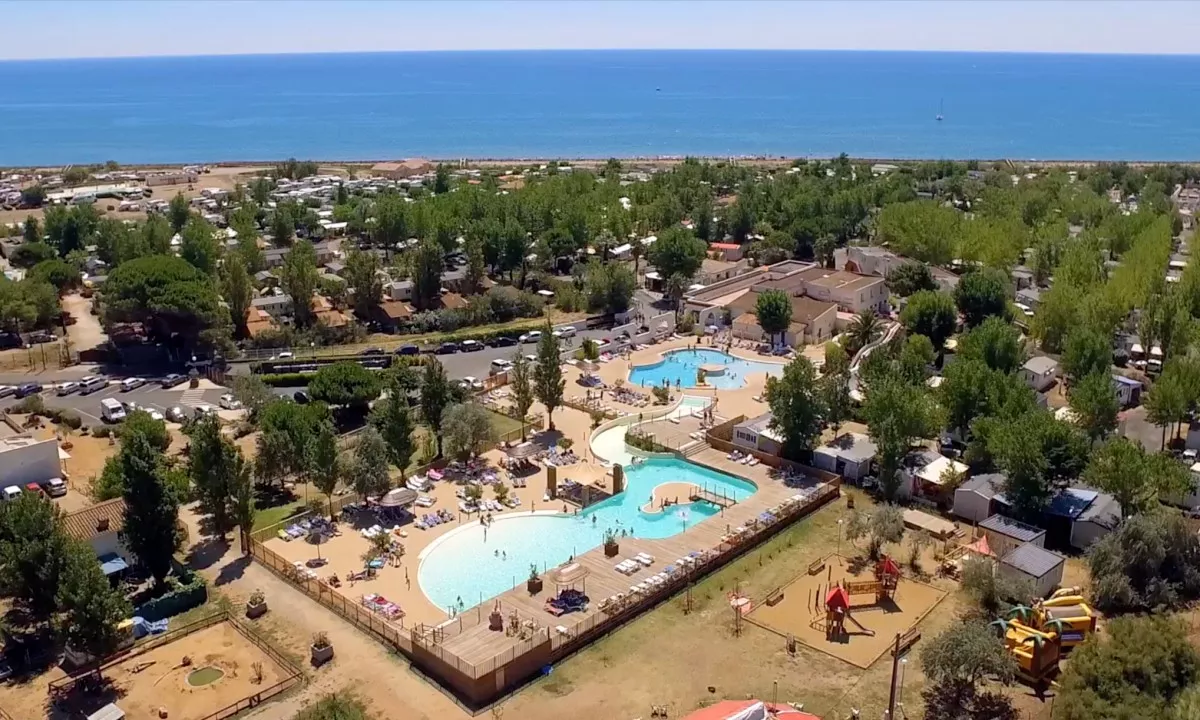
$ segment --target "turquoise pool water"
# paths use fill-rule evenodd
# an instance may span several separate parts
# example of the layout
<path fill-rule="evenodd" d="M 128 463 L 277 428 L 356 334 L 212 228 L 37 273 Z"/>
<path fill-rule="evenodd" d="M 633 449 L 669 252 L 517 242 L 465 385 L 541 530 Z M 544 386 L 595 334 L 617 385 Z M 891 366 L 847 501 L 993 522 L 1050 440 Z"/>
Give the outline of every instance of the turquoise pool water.
<path fill-rule="evenodd" d="M 668 382 L 673 385 L 678 381 L 680 388 L 695 388 L 697 369 L 704 365 L 720 365 L 725 367 L 724 375 L 707 375 L 706 382 L 709 386 L 724 389 L 744 387 L 746 375 L 753 373 L 764 373 L 777 376 L 782 374 L 784 365 L 777 363 L 770 363 L 745 360 L 717 350 L 707 349 L 678 350 L 667 353 L 662 360 L 654 364 L 634 367 L 630 374 L 629 383 L 638 386 L 651 387 Z"/>
<path fill-rule="evenodd" d="M 421 556 L 417 577 L 423 591 L 434 604 L 445 610 L 455 607 L 470 607 L 525 582 L 535 562 L 540 570 L 553 567 L 602 544 L 606 528 L 630 531 L 637 537 L 659 539 L 674 536 L 719 511 L 713 506 L 701 503 L 683 503 L 663 513 L 646 514 L 640 508 L 649 501 L 653 488 L 667 482 L 685 482 L 704 486 L 742 500 L 756 491 L 754 484 L 679 459 L 652 459 L 627 469 L 627 491 L 572 515 L 511 512 L 500 515 L 486 532 L 477 521 L 455 530 L 427 549 Z M 538 502 L 538 510 L 561 510 L 561 503 L 545 504 Z M 660 562 L 676 558 L 657 558 Z"/>

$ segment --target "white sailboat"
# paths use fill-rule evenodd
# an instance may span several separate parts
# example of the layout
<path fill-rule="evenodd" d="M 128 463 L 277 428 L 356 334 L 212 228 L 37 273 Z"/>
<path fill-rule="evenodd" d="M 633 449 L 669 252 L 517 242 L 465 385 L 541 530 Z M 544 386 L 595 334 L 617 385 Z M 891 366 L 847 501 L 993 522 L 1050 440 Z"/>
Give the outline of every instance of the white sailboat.
<path fill-rule="evenodd" d="M 943 110 L 943 104 L 942 100 L 939 100 L 939 110 L 936 116 L 936 120 L 940 122 L 944 119 Z"/>

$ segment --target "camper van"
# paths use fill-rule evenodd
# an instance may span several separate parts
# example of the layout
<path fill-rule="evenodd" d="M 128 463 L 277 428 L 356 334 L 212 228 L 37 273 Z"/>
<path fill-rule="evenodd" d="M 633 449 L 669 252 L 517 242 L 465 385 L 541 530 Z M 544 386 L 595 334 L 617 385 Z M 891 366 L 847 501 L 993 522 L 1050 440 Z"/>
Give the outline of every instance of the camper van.
<path fill-rule="evenodd" d="M 113 398 L 105 398 L 101 400 L 101 416 L 104 421 L 112 423 L 120 422 L 124 420 L 126 416 L 125 409 L 121 402 Z"/>

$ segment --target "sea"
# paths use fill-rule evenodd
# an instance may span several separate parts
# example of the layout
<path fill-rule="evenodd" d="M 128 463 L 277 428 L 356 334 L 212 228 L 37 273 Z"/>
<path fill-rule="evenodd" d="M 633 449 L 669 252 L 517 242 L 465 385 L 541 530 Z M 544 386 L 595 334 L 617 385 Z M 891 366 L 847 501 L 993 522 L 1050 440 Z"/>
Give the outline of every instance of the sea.
<path fill-rule="evenodd" d="M 705 156 L 834 156 L 842 152 L 864 158 L 1200 161 L 1200 56 L 1170 56 L 786 51 L 482 51 L 184 57 L 0 62 L 0 166 L 83 164 L 113 160 L 126 164 L 275 160 L 289 157 L 320 160 L 378 160 L 411 157 L 492 159 Z"/>

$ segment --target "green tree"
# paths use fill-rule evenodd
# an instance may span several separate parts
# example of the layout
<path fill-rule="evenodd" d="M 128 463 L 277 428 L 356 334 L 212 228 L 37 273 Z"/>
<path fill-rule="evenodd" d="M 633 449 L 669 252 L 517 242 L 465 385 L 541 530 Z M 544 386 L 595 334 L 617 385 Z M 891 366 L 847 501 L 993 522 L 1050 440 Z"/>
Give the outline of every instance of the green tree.
<path fill-rule="evenodd" d="M 450 191 L 451 187 L 450 167 L 443 163 L 439 163 L 436 169 L 434 182 L 432 190 L 435 195 L 441 195 Z"/>
<path fill-rule="evenodd" d="M 309 384 L 309 393 L 312 399 L 336 406 L 343 406 L 360 414 L 365 414 L 369 408 L 369 404 L 380 395 L 381 385 L 377 374 L 356 362 L 346 361 L 323 367 L 314 374 Z"/>
<path fill-rule="evenodd" d="M 228 310 L 222 306 L 214 282 L 181 258 L 163 255 L 150 255 L 122 263 L 110 273 L 104 287 L 104 320 L 109 325 L 120 323 L 140 323 L 146 327 L 152 339 L 176 347 L 219 347 L 229 341 Z"/>
<path fill-rule="evenodd" d="M 807 358 L 800 356 L 791 361 L 784 369 L 781 377 L 767 377 L 764 397 L 771 410 L 772 416 L 770 427 L 780 433 L 783 438 L 783 456 L 796 460 L 812 448 L 813 443 L 820 434 L 826 411 L 813 366 Z"/>
<path fill-rule="evenodd" d="M 252 469 L 252 464 L 239 452 L 236 456 L 231 492 L 231 505 L 233 519 L 239 528 L 243 553 L 249 554 L 250 548 L 250 535 L 254 527 L 256 512 L 256 507 Z"/>
<path fill-rule="evenodd" d="M 179 503 L 175 493 L 169 486 L 160 463 L 160 452 L 153 447 L 145 437 L 135 436 L 125 440 L 121 455 L 125 489 L 124 529 L 126 546 L 161 586 L 170 572 L 173 555 L 179 549 L 180 539 L 177 528 Z"/>
<path fill-rule="evenodd" d="M 277 247 L 285 247 L 291 245 L 295 238 L 296 220 L 292 215 L 287 206 L 280 204 L 272 214 L 270 226 L 273 244 Z"/>
<path fill-rule="evenodd" d="M 8 503 L 0 514 L 0 591 L 6 597 L 12 598 L 18 607 L 39 622 L 49 619 L 57 609 L 56 599 L 67 551 L 67 539 L 61 525 L 61 513 L 51 501 L 40 494 L 23 493 L 20 497 Z"/>
<path fill-rule="evenodd" d="M 61 580 L 58 587 L 57 602 L 63 613 L 61 629 L 69 645 L 95 658 L 105 658 L 117 649 L 126 635 L 118 625 L 131 615 L 132 607 L 122 594 L 112 587 L 96 559 L 95 552 L 86 542 L 72 539 L 67 541 Z"/>
<path fill-rule="evenodd" d="M 1075 414 L 1079 425 L 1093 442 L 1104 438 L 1117 428 L 1119 407 L 1117 399 L 1110 375 L 1106 372 L 1093 372 L 1077 382 L 1070 392 L 1069 401 L 1071 409 Z"/>
<path fill-rule="evenodd" d="M 156 452 L 163 453 L 170 447 L 171 438 L 164 421 L 154 419 L 147 411 L 138 409 L 129 413 L 117 432 L 123 446 L 133 444 L 136 439 L 145 439 Z"/>
<path fill-rule="evenodd" d="M 931 200 L 888 204 L 882 208 L 875 221 L 876 243 L 887 245 L 899 254 L 935 265 L 945 265 L 954 258 L 962 232 L 962 217 L 960 212 Z"/>
<path fill-rule="evenodd" d="M 414 307 L 419 310 L 426 310 L 435 308 L 440 298 L 441 276 L 443 265 L 442 248 L 435 242 L 428 239 L 420 243 L 413 253 L 412 261 L 413 301 Z"/>
<path fill-rule="evenodd" d="M 221 256 L 221 246 L 215 236 L 215 229 L 210 223 L 197 216 L 188 220 L 181 232 L 181 238 L 180 257 L 206 275 L 211 276 L 215 274 L 218 262 Z"/>
<path fill-rule="evenodd" d="M 281 270 L 281 285 L 285 292 L 292 297 L 293 312 L 297 326 L 307 328 L 313 321 L 312 298 L 319 284 L 316 254 L 312 244 L 305 240 L 296 243 L 285 257 Z"/>
<path fill-rule="evenodd" d="M 953 299 L 946 293 L 923 291 L 912 295 L 900 315 L 900 319 L 908 332 L 923 335 L 929 338 L 936 350 L 940 352 L 945 342 L 953 333 L 957 323 L 957 313 Z"/>
<path fill-rule="evenodd" d="M 486 265 L 483 242 L 479 237 L 472 237 L 467 242 L 465 248 L 467 260 L 467 267 L 465 281 L 467 294 L 472 295 L 482 292 L 484 281 L 486 277 Z"/>
<path fill-rule="evenodd" d="M 1009 295 L 1008 280 L 1005 272 L 994 268 L 986 268 L 966 274 L 960 281 L 955 290 L 954 300 L 968 327 L 977 326 L 990 317 L 999 317 L 1004 318 L 1008 315 Z"/>
<path fill-rule="evenodd" d="M 372 309 L 381 302 L 383 289 L 378 259 L 375 254 L 354 248 L 347 255 L 345 265 L 345 280 L 353 290 L 353 302 L 355 313 L 361 318 L 366 319 L 371 316 Z"/>
<path fill-rule="evenodd" d="M 1195 399 L 1191 383 L 1186 376 L 1187 372 L 1181 363 L 1173 360 L 1167 364 L 1162 374 L 1147 393 L 1144 402 L 1148 420 L 1162 428 L 1162 440 L 1160 449 L 1165 449 L 1168 426 L 1180 427 L 1187 418 L 1188 412 Z"/>
<path fill-rule="evenodd" d="M 1058 420 L 1047 410 L 1035 409 L 1018 416 L 1001 418 L 989 423 L 976 423 L 973 427 L 982 432 L 987 449 L 997 467 L 1006 477 L 1005 496 L 1019 518 L 1035 520 L 1060 487 L 1077 478 L 1085 466 L 1089 451 L 1087 439 L 1078 429 Z"/>
<path fill-rule="evenodd" d="M 901 480 L 898 474 L 900 464 L 916 440 L 933 435 L 943 424 L 941 410 L 922 386 L 915 386 L 898 379 L 889 378 L 872 384 L 862 410 L 868 426 L 870 437 L 877 446 L 880 463 L 879 479 L 885 498 L 897 497 Z"/>
<path fill-rule="evenodd" d="M 875 340 L 882 331 L 881 323 L 873 311 L 868 309 L 858 313 L 847 328 L 847 340 L 846 351 L 852 358 L 861 349 Z"/>
<path fill-rule="evenodd" d="M 947 681 L 928 684 L 922 691 L 925 720 L 1020 720 L 1021 715 L 1014 705 L 1010 696 L 1000 692 L 983 690 L 976 686 L 962 681 Z"/>
<path fill-rule="evenodd" d="M 922 262 L 910 261 L 902 264 L 887 275 L 886 281 L 890 291 L 902 297 L 907 297 L 917 292 L 938 290 L 938 286 L 928 265 Z"/>
<path fill-rule="evenodd" d="M 870 559 L 878 559 L 884 546 L 890 543 L 899 543 L 905 530 L 903 511 L 896 505 L 884 503 L 869 511 L 855 511 L 847 521 L 846 536 L 849 541 L 854 542 L 861 538 L 866 537 L 868 541 L 867 554 Z"/>
<path fill-rule="evenodd" d="M 1188 628 L 1176 618 L 1151 616 L 1113 619 L 1106 627 L 1106 641 L 1095 640 L 1083 644 L 1072 653 L 1071 661 L 1061 677 L 1054 707 L 1054 720 L 1094 720 L 1098 718 L 1120 718 L 1124 720 L 1157 720 L 1168 716 L 1168 710 L 1177 697 L 1200 678 L 1200 657 L 1188 638 Z"/>
<path fill-rule="evenodd" d="M 1157 506 L 1159 497 L 1176 495 L 1190 490 L 1192 482 L 1188 469 L 1169 455 L 1148 453 L 1140 446 L 1127 438 L 1118 436 L 1105 442 L 1091 454 L 1083 476 L 1089 484 L 1114 496 L 1120 505 L 1122 515 L 1144 513 Z"/>
<path fill-rule="evenodd" d="M 374 427 L 368 427 L 361 435 L 354 451 L 350 475 L 355 490 L 362 498 L 382 496 L 392 487 L 388 471 L 388 453 L 386 445 Z"/>
<path fill-rule="evenodd" d="M 188 222 L 191 216 L 190 206 L 188 200 L 184 197 L 182 193 L 177 193 L 171 200 L 169 204 L 167 216 L 173 232 L 180 233 Z"/>
<path fill-rule="evenodd" d="M 44 187 L 40 184 L 36 184 L 21 190 L 21 206 L 34 208 L 41 207 L 45 202 L 47 193 Z"/>
<path fill-rule="evenodd" d="M 40 241 L 27 241 L 13 250 L 9 259 L 12 266 L 20 268 L 31 268 L 41 263 L 58 258 L 58 253 L 52 246 Z M 36 229 L 36 218 L 31 218 L 27 221 L 26 226 L 32 221 Z"/>
<path fill-rule="evenodd" d="M 562 404 L 565 385 L 561 367 L 561 354 L 558 338 L 553 336 L 551 326 L 548 319 L 544 325 L 538 347 L 538 358 L 534 374 L 535 395 L 547 409 L 548 430 L 554 431 L 553 411 Z"/>
<path fill-rule="evenodd" d="M 966 619 L 952 624 L 923 646 L 919 656 L 923 671 L 928 680 L 937 683 L 960 681 L 976 686 L 989 679 L 995 679 L 1006 684 L 1015 679 L 1017 668 L 1013 656 L 1008 653 L 1003 643 L 986 623 L 979 620 Z"/>
<path fill-rule="evenodd" d="M 1091 596 L 1096 606 L 1107 613 L 1139 612 L 1178 607 L 1200 597 L 1200 540 L 1181 515 L 1170 513 L 1144 513 L 1127 518 L 1112 532 L 1103 537 L 1089 548 L 1088 563 L 1091 580 Z"/>
<path fill-rule="evenodd" d="M 1103 333 L 1085 326 L 1077 326 L 1067 333 L 1062 359 L 1062 368 L 1066 376 L 1077 381 L 1093 374 L 1100 374 L 1107 377 L 1111 370 L 1112 354 L 1110 341 Z"/>
<path fill-rule="evenodd" d="M 224 263 L 222 270 L 222 294 L 229 307 L 230 316 L 232 323 L 239 331 L 244 333 L 248 318 L 248 314 L 254 295 L 254 288 L 245 263 L 236 261 Z"/>
<path fill-rule="evenodd" d="M 372 422 L 387 445 L 389 461 L 403 473 L 408 466 L 415 448 L 412 437 L 414 427 L 409 411 L 406 392 L 397 381 L 389 385 L 387 397 L 380 401 L 373 412 Z"/>
<path fill-rule="evenodd" d="M 1011 373 L 1020 369 L 1025 359 L 1025 353 L 1020 332 L 1014 326 L 995 316 L 988 318 L 961 337 L 958 344 L 958 358 L 976 358 L 983 361 L 990 369 L 1005 373 Z"/>
<path fill-rule="evenodd" d="M 434 358 L 430 358 L 424 367 L 420 393 L 420 406 L 422 418 L 437 440 L 437 456 L 441 457 L 443 453 L 442 418 L 446 407 L 452 402 L 453 396 L 451 385 L 443 366 Z"/>
<path fill-rule="evenodd" d="M 221 434 L 220 420 L 214 415 L 209 415 L 197 420 L 189 429 L 188 473 L 199 499 L 201 513 L 208 517 L 213 531 L 223 538 L 235 524 L 230 505 L 238 448 Z"/>
<path fill-rule="evenodd" d="M 478 404 L 471 402 L 452 405 L 445 410 L 442 424 L 447 446 L 451 454 L 465 459 L 472 458 L 482 451 L 485 445 L 495 439 L 495 430 L 491 422 L 490 413 Z"/>
<path fill-rule="evenodd" d="M 309 476 L 314 486 L 321 492 L 327 496 L 330 516 L 332 517 L 332 497 L 338 485 L 347 475 L 344 461 L 341 455 L 337 436 L 332 426 L 327 425 L 323 427 L 317 436 L 311 450 Z"/>
<path fill-rule="evenodd" d="M 252 375 L 238 375 L 233 377 L 231 387 L 232 396 L 248 411 L 249 418 L 252 422 L 256 421 L 263 407 L 278 398 L 271 390 L 259 377 Z"/>
<path fill-rule="evenodd" d="M 788 330 L 791 324 L 793 310 L 790 297 L 785 291 L 771 289 L 759 293 L 756 300 L 755 313 L 762 330 L 772 336 L 773 344 L 784 333 Z"/>
<path fill-rule="evenodd" d="M 513 396 L 513 405 L 521 424 L 522 442 L 526 436 L 526 418 L 535 399 L 534 380 L 533 376 L 536 371 L 519 351 L 514 358 L 512 366 L 509 370 L 509 383 Z"/>
<path fill-rule="evenodd" d="M 308 706 L 297 715 L 293 720 L 369 720 L 366 709 L 361 702 L 347 694 L 329 694 L 322 697 L 316 702 Z"/>
<path fill-rule="evenodd" d="M 304 475 L 310 467 L 310 454 L 313 443 L 323 428 L 332 424 L 328 406 L 320 402 L 302 405 L 277 398 L 263 406 L 258 413 L 259 436 L 256 444 L 255 475 L 264 482 L 282 481 L 290 475 Z"/>
<path fill-rule="evenodd" d="M 81 280 L 81 274 L 77 267 L 63 260 L 55 258 L 38 263 L 28 272 L 27 277 L 42 281 L 51 285 L 60 293 L 68 291 L 78 286 Z"/>
<path fill-rule="evenodd" d="M 707 251 L 707 245 L 688 231 L 678 227 L 672 227 L 662 232 L 655 243 L 650 248 L 648 255 L 649 262 L 657 269 L 661 276 L 668 278 L 676 276 L 683 278 L 685 284 L 690 283 L 700 268 Z"/>
<path fill-rule="evenodd" d="M 851 399 L 849 390 L 850 370 L 850 361 L 845 351 L 838 343 L 830 342 L 825 345 L 825 360 L 822 377 L 818 382 L 818 391 L 825 411 L 824 420 L 833 430 L 836 437 L 842 423 L 851 416 Z"/>

